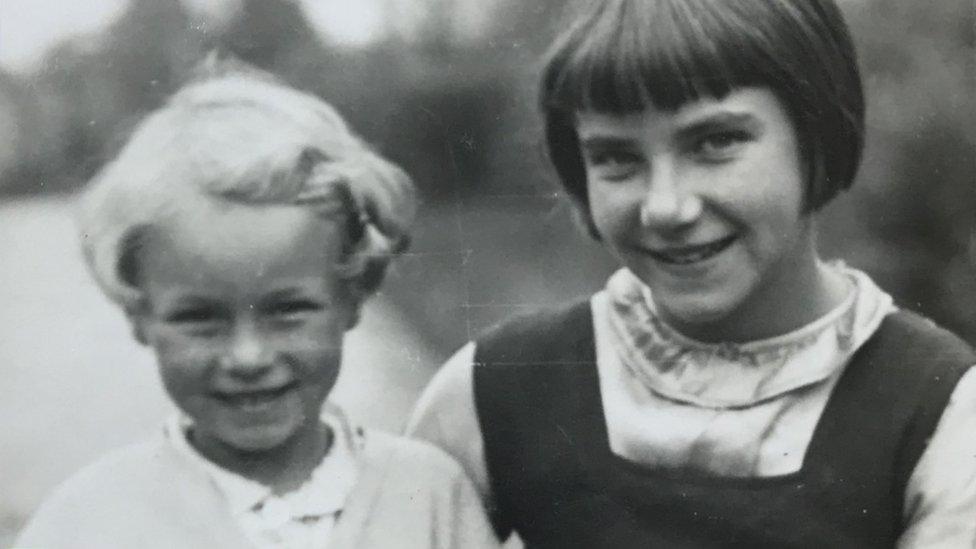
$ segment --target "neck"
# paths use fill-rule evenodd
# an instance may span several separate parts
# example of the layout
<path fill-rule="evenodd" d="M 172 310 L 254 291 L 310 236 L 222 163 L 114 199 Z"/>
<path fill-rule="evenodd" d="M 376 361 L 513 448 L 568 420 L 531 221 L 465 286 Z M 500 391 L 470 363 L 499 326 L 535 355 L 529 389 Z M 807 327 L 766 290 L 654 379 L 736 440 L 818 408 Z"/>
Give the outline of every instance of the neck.
<path fill-rule="evenodd" d="M 265 451 L 243 451 L 223 445 L 217 447 L 210 445 L 205 447 L 195 443 L 191 433 L 190 442 L 205 457 L 221 467 L 248 479 L 270 487 L 273 493 L 282 494 L 296 489 L 304 484 L 329 450 L 333 442 L 334 434 L 328 426 L 321 422 L 317 422 L 305 431 L 297 433 L 283 444 Z"/>

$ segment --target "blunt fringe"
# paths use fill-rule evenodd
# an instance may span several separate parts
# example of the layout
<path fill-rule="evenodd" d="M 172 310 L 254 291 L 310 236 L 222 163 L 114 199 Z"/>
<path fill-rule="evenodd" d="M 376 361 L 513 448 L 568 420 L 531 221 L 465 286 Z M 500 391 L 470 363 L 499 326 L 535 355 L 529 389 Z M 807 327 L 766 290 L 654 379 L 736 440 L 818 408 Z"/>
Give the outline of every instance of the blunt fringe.
<path fill-rule="evenodd" d="M 588 205 L 585 173 L 576 130 L 576 113 L 588 111 L 616 114 L 638 113 L 649 106 L 668 112 L 703 97 L 723 98 L 735 88 L 758 87 L 770 89 L 784 105 L 795 127 L 806 174 L 805 212 L 817 210 L 853 183 L 860 162 L 864 139 L 864 98 L 854 48 L 846 23 L 833 0 L 600 0 L 590 2 L 553 46 L 545 60 L 538 101 L 543 115 L 546 150 L 565 190 L 576 203 L 593 231 Z"/>

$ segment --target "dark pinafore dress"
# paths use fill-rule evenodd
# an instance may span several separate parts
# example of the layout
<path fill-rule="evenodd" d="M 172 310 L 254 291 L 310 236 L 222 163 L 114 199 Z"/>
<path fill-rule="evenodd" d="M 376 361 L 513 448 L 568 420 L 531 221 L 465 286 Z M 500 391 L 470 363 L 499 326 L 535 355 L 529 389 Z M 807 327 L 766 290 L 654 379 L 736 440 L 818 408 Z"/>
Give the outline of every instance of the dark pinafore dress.
<path fill-rule="evenodd" d="M 857 351 L 839 381 L 816 428 L 799 472 L 782 476 L 754 478 L 721 478 L 650 468 L 625 460 L 611 452 L 603 413 L 595 355 L 592 315 L 588 301 L 564 309 L 516 319 L 492 331 L 476 345 L 474 391 L 494 503 L 493 520 L 500 535 L 515 529 L 530 548 L 614 548 L 677 547 L 892 548 L 902 530 L 905 486 L 959 379 L 976 360 L 976 355 L 962 340 L 912 313 L 900 312 L 888 316 L 874 336 Z"/>

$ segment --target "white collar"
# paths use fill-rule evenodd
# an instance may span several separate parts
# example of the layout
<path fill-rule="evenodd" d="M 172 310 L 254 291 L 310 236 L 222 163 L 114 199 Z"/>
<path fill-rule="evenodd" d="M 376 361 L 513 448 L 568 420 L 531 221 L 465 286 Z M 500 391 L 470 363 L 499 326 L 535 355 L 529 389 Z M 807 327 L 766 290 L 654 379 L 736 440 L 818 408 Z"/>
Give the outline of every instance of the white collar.
<path fill-rule="evenodd" d="M 877 328 L 885 316 L 895 309 L 889 296 L 881 290 L 863 273 L 837 262 L 830 265 L 852 281 L 853 290 L 841 304 L 820 318 L 790 333 L 767 339 L 744 343 L 703 343 L 685 336 L 667 324 L 656 312 L 649 288 L 628 270 L 622 269 L 611 276 L 603 293 L 607 298 L 612 342 L 623 362 L 647 388 L 668 399 L 702 407 L 717 409 L 747 407 L 822 381 L 840 372 L 850 356 Z"/>
<path fill-rule="evenodd" d="M 305 517 L 317 517 L 336 513 L 342 510 L 349 495 L 357 481 L 360 465 L 359 457 L 363 442 L 361 429 L 352 429 L 342 409 L 326 402 L 320 419 L 331 428 L 334 434 L 332 445 L 329 450 L 307 480 L 297 489 L 281 495 L 274 494 L 269 487 L 223 468 L 208 460 L 189 444 L 186 434 L 191 422 L 186 416 L 174 415 L 165 424 L 164 433 L 172 448 L 181 456 L 205 472 L 225 498 L 233 516 L 237 517 L 245 513 L 257 511 L 274 501 L 277 507 L 286 509 L 290 519 L 301 519 Z"/>

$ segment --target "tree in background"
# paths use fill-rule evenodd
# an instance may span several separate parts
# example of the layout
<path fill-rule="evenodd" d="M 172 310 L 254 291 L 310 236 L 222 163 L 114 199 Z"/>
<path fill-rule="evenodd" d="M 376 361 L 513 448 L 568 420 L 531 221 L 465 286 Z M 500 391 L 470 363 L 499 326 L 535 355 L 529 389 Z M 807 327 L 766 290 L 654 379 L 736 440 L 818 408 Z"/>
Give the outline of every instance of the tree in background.
<path fill-rule="evenodd" d="M 859 49 L 868 98 L 868 148 L 859 181 L 845 209 L 830 225 L 829 244 L 843 250 L 846 257 L 854 257 L 903 303 L 921 311 L 976 342 L 976 218 L 976 97 L 972 93 L 976 71 L 976 45 L 972 4 L 966 0 L 950 0 L 934 3 L 894 0 L 863 2 L 851 0 L 842 4 L 849 17 Z"/>
<path fill-rule="evenodd" d="M 216 48 L 278 74 L 291 84 L 318 93 L 337 106 L 365 138 L 413 174 L 427 201 L 412 254 L 404 258 L 387 291 L 445 354 L 479 328 L 522 306 L 590 293 L 612 264 L 571 225 L 541 155 L 534 92 L 537 59 L 557 29 L 566 0 L 424 0 L 420 24 L 408 32 L 389 32 L 362 48 L 337 47 L 310 24 L 299 3 L 286 0 L 239 0 L 232 11 L 219 21 L 188 10 L 179 0 L 132 0 L 124 14 L 96 38 L 68 41 L 51 51 L 39 72 L 23 77 L 0 75 L 0 131 L 16 152 L 0 164 L 0 193 L 9 196 L 72 191 L 89 178 L 142 114 L 158 106 L 186 77 L 204 53 Z M 831 206 L 824 236 L 824 247 L 870 272 L 899 299 L 976 341 L 976 282 L 973 229 L 976 219 L 973 12 L 966 0 L 925 3 L 908 0 L 841 0 L 859 45 L 868 95 L 869 146 L 859 181 L 848 197 Z M 383 0 L 387 25 L 393 27 L 400 0 Z"/>

